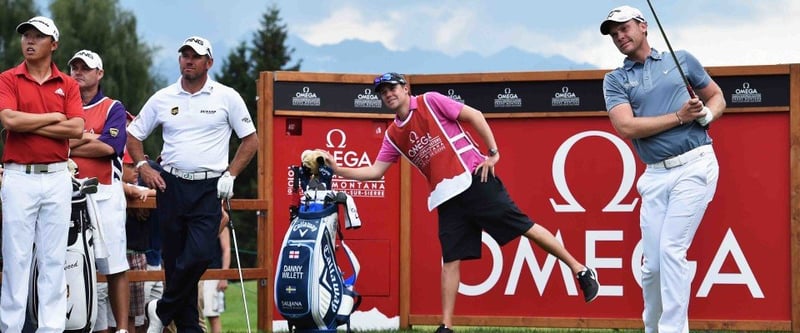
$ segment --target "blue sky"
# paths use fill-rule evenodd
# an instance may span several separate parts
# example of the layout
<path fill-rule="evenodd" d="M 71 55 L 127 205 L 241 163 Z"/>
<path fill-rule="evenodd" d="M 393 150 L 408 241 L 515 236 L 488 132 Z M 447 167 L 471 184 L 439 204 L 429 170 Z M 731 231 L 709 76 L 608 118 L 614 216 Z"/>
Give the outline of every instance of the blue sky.
<path fill-rule="evenodd" d="M 472 54 L 471 61 L 480 61 L 510 48 L 542 56 L 562 56 L 575 63 L 586 63 L 598 68 L 614 68 L 620 64 L 622 58 L 608 37 L 599 34 L 599 25 L 611 8 L 625 4 L 640 8 L 650 23 L 650 44 L 659 49 L 666 49 L 646 0 L 588 0 L 535 1 L 525 0 L 441 0 L 370 1 L 362 0 L 280 0 L 276 1 L 240 0 L 175 0 L 167 1 L 145 0 L 120 0 L 121 6 L 137 15 L 140 35 L 149 44 L 160 47 L 155 60 L 158 72 L 175 74 L 167 77 L 170 82 L 177 77 L 176 50 L 185 37 L 198 35 L 211 39 L 218 60 L 242 40 L 249 40 L 251 33 L 259 28 L 259 19 L 271 3 L 276 5 L 294 43 L 316 47 L 332 46 L 351 40 L 376 43 L 391 52 L 423 51 L 440 53 L 448 58 Z M 800 0 L 651 0 L 674 49 L 685 49 L 694 53 L 705 66 L 724 66 L 793 63 L 800 63 L 800 9 Z M 327 72 L 325 54 L 294 54 L 304 60 L 302 71 Z M 379 65 L 356 64 L 335 68 L 339 71 L 359 73 Z M 414 59 L 409 59 L 403 71 L 415 73 Z M 520 61 L 519 71 L 540 70 Z M 425 73 L 437 70 L 425 69 Z"/>

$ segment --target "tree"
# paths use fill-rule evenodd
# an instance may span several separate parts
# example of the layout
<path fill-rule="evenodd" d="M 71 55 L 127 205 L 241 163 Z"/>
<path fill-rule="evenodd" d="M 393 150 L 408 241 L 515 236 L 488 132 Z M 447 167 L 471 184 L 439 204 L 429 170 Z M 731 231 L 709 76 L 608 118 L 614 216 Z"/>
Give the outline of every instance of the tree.
<path fill-rule="evenodd" d="M 296 71 L 300 69 L 301 60 L 291 66 L 287 66 L 295 49 L 284 45 L 287 38 L 287 26 L 281 23 L 278 8 L 273 3 L 267 10 L 260 20 L 261 28 L 253 34 L 250 45 L 243 41 L 223 60 L 221 74 L 214 75 L 216 80 L 237 90 L 244 100 L 253 119 L 257 119 L 257 82 L 260 72 L 264 71 L 285 70 Z M 253 162 L 238 176 L 236 189 L 237 197 L 256 197 L 257 183 L 257 163 Z M 256 230 L 256 215 L 235 212 L 237 224 L 245 230 Z M 256 232 L 243 234 L 242 247 L 246 249 L 256 249 Z M 238 147 L 239 140 L 231 140 L 231 157 Z M 255 256 L 241 259 L 251 267 Z"/>
<path fill-rule="evenodd" d="M 261 29 L 255 32 L 249 46 L 246 42 L 242 42 L 223 60 L 221 74 L 215 74 L 215 80 L 229 86 L 238 91 L 244 100 L 253 119 L 257 119 L 257 81 L 261 71 L 284 70 L 296 71 L 300 69 L 300 61 L 291 66 L 287 66 L 295 49 L 284 45 L 288 35 L 286 25 L 281 23 L 279 15 L 279 9 L 273 4 L 267 10 L 260 20 Z M 236 178 L 240 179 L 237 189 L 237 193 L 246 197 L 255 197 L 257 188 L 256 169 L 256 163 L 252 163 Z M 238 140 L 233 140 L 231 146 L 232 155 L 238 147 Z"/>
<path fill-rule="evenodd" d="M 54 0 L 49 7 L 53 17 L 61 32 L 61 39 L 54 60 L 59 67 L 66 70 L 67 63 L 74 53 L 82 49 L 88 49 L 96 52 L 102 57 L 105 75 L 100 84 L 105 94 L 123 102 L 131 113 L 136 114 L 149 96 L 154 92 L 156 88 L 163 85 L 162 80 L 156 75 L 151 73 L 152 58 L 156 48 L 141 42 L 137 32 L 137 21 L 132 12 L 121 9 L 117 0 Z"/>
<path fill-rule="evenodd" d="M 285 24 L 281 24 L 281 20 L 279 16 L 279 11 L 275 5 L 272 5 L 262 17 L 261 21 L 262 29 L 258 31 L 254 34 L 251 58 L 257 71 L 273 70 L 300 71 L 300 66 L 302 61 L 298 61 L 295 65 L 287 67 L 286 65 L 290 62 L 292 53 L 294 53 L 294 48 L 287 48 L 285 44 L 287 37 L 287 28 Z"/>
<path fill-rule="evenodd" d="M 35 5 L 33 0 L 0 0 L 3 9 L 0 13 L 0 44 L 0 72 L 20 64 L 23 59 L 20 46 L 20 36 L 13 27 L 15 28 L 18 24 L 27 20 L 32 17 L 37 15 L 38 9 Z"/>
<path fill-rule="evenodd" d="M 68 73 L 67 63 L 74 53 L 82 49 L 89 49 L 98 53 L 102 58 L 106 75 L 101 82 L 101 86 L 107 95 L 120 100 L 132 114 L 136 114 L 149 96 L 155 91 L 156 87 L 163 86 L 163 79 L 150 71 L 153 55 L 156 49 L 141 42 L 137 34 L 137 22 L 135 17 L 130 11 L 122 10 L 116 0 L 53 0 L 49 6 L 50 17 L 54 20 L 60 31 L 59 46 L 54 54 L 53 61 L 63 71 Z M 0 26 L 7 28 L 0 29 L 0 59 L 4 69 L 18 65 L 23 59 L 20 49 L 20 38 L 16 31 L 7 27 L 15 27 L 33 16 L 42 15 L 33 0 L 0 0 L 4 7 L 0 14 Z M 149 151 L 157 151 L 161 148 L 160 135 L 156 140 L 149 140 L 146 144 Z"/>

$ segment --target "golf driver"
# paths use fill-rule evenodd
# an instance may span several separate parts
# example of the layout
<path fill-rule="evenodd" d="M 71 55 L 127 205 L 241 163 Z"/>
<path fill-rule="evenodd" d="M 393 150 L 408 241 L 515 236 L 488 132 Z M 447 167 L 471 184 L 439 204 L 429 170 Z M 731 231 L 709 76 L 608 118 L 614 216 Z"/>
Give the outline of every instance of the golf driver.
<path fill-rule="evenodd" d="M 681 67 L 676 55 L 672 48 L 670 43 L 660 22 L 653 6 L 650 0 L 647 0 L 647 2 L 655 20 L 664 39 L 668 49 L 677 68 L 683 80 L 690 97 L 691 98 L 697 98 L 686 76 Z"/>
<path fill-rule="evenodd" d="M 230 229 L 234 246 L 235 253 L 239 278 L 244 306 L 244 310 L 246 319 L 247 327 L 247 332 L 251 333 L 251 330 L 249 314 L 244 286 L 241 263 L 240 261 L 238 245 L 237 239 L 233 222 L 233 217 L 229 198 L 225 200 L 226 207 L 229 217 L 228 225 Z"/>

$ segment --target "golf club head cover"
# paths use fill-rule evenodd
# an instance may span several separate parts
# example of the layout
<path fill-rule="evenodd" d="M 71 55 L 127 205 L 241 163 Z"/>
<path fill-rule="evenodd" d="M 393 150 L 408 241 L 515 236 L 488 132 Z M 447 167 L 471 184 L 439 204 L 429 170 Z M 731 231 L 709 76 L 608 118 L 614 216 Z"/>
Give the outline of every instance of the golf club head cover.
<path fill-rule="evenodd" d="M 303 167 L 308 169 L 311 175 L 318 175 L 320 166 L 324 165 L 324 159 L 322 156 L 322 152 L 314 150 L 306 150 L 301 153 L 301 159 Z"/>
<path fill-rule="evenodd" d="M 326 165 L 321 165 L 318 169 L 318 173 L 317 177 L 319 178 L 319 182 L 326 185 L 326 189 L 332 189 L 332 184 L 333 172 L 332 168 Z"/>

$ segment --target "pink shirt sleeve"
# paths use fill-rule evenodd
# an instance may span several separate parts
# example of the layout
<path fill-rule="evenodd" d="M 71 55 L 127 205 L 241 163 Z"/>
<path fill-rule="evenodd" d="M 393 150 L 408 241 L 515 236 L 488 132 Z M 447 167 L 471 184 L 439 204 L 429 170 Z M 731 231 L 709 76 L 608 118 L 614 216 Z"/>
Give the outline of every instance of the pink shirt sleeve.
<path fill-rule="evenodd" d="M 430 92 L 426 94 L 426 99 L 434 112 L 442 120 L 446 119 L 450 121 L 444 121 L 442 122 L 445 127 L 445 129 L 448 133 L 452 133 L 453 127 L 458 132 L 457 123 L 457 119 L 464 106 L 465 105 L 437 92 Z"/>
<path fill-rule="evenodd" d="M 465 105 L 437 92 L 426 93 L 426 99 L 431 108 L 440 121 L 444 130 L 448 136 L 453 137 L 462 133 L 462 129 L 459 125 L 458 118 Z M 471 172 L 474 172 L 478 165 L 483 162 L 486 158 L 476 150 L 468 150 L 461 155 L 465 163 Z M 460 149 L 464 147 L 468 144 L 465 140 L 460 140 L 455 143 L 456 149 Z M 470 136 L 469 141 L 475 143 Z"/>
<path fill-rule="evenodd" d="M 393 146 L 387 136 L 384 136 L 382 144 L 379 152 L 375 160 L 378 161 L 390 163 L 394 163 L 398 161 L 401 156 L 400 152 Z"/>

